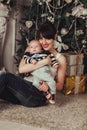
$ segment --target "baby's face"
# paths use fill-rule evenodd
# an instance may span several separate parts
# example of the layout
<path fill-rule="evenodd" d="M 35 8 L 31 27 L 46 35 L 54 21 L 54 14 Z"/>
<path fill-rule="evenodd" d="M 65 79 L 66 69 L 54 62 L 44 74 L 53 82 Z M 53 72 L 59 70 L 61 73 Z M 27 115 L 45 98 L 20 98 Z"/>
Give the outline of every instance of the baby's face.
<path fill-rule="evenodd" d="M 42 51 L 42 48 L 40 43 L 38 42 L 40 41 L 32 41 L 31 43 L 30 41 L 29 48 L 29 52 L 32 53 L 38 53 Z"/>

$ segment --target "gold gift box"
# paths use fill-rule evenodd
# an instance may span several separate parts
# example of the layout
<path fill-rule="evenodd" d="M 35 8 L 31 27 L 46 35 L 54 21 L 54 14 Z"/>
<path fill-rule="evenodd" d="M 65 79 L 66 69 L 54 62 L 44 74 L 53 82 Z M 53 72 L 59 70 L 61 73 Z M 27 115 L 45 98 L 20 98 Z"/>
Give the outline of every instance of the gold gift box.
<path fill-rule="evenodd" d="M 63 92 L 65 95 L 74 94 L 84 93 L 85 91 L 86 80 L 86 76 L 84 75 L 80 76 L 66 76 L 64 85 Z"/>

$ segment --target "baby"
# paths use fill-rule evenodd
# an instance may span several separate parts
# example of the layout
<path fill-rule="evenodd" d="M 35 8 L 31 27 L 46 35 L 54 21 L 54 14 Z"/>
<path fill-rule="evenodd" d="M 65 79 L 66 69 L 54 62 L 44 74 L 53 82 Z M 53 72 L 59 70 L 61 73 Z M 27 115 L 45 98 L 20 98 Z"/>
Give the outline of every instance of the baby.
<path fill-rule="evenodd" d="M 53 76 L 52 75 L 50 68 L 48 65 L 46 65 L 38 69 L 33 71 L 34 72 L 31 72 L 32 77 L 32 81 L 33 85 L 37 87 L 38 89 L 41 83 L 42 85 L 43 81 L 47 82 L 47 83 L 49 87 L 49 89 L 46 94 L 46 98 L 50 100 L 48 101 L 52 104 L 56 103 L 55 102 L 54 97 L 56 93 L 56 83 Z M 25 52 L 24 57 L 24 59 L 26 64 L 30 63 L 35 64 L 39 61 L 44 59 L 45 58 L 49 55 L 50 55 L 52 62 L 52 66 L 55 67 L 56 71 L 57 70 L 58 64 L 54 56 L 50 52 L 42 50 L 42 47 L 39 41 L 37 40 L 32 40 L 29 44 L 29 52 Z"/>

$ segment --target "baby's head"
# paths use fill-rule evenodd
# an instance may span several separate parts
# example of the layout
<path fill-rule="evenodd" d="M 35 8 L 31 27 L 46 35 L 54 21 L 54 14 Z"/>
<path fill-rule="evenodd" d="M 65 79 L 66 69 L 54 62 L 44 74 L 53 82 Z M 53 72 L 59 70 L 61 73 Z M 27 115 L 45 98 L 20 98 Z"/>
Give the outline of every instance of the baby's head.
<path fill-rule="evenodd" d="M 30 40 L 29 47 L 29 52 L 32 53 L 38 53 L 42 51 L 42 47 L 39 41 L 40 40 L 32 40 L 31 42 Z"/>

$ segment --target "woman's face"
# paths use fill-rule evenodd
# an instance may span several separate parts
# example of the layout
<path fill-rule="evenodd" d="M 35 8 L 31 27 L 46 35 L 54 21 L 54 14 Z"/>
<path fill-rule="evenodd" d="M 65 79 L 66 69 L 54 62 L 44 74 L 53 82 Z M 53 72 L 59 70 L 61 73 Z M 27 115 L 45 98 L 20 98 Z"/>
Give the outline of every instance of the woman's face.
<path fill-rule="evenodd" d="M 54 39 L 47 39 L 43 37 L 39 40 L 40 42 L 40 43 L 42 46 L 44 50 L 49 50 L 50 51 L 53 47 L 54 43 Z"/>

